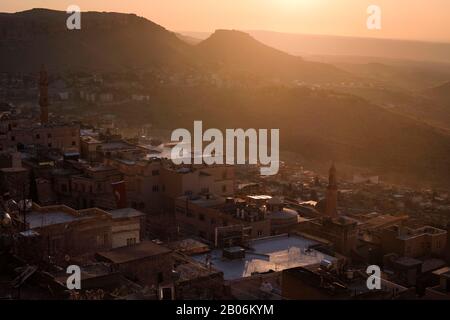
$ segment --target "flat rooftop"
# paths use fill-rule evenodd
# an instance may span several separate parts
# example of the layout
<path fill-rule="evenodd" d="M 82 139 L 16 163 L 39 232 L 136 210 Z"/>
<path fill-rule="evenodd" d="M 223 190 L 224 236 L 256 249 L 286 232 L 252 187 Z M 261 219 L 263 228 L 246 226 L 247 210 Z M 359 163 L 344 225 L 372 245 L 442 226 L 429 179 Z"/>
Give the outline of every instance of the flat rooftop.
<path fill-rule="evenodd" d="M 200 197 L 196 199 L 195 198 L 190 200 L 190 202 L 199 206 L 204 207 L 215 207 L 221 205 L 225 203 L 225 198 L 221 197 L 212 196 L 208 198 L 204 197 Z"/>
<path fill-rule="evenodd" d="M 134 145 L 124 141 L 109 141 L 107 142 L 102 142 L 101 145 L 102 151 L 109 151 L 123 149 L 133 149 L 138 147 Z"/>
<path fill-rule="evenodd" d="M 447 233 L 447 231 L 442 229 L 437 228 L 430 226 L 426 226 L 415 229 L 409 228 L 406 229 L 406 233 L 398 235 L 398 239 L 404 240 L 413 238 L 425 235 L 443 235 Z"/>
<path fill-rule="evenodd" d="M 119 248 L 104 252 L 97 253 L 102 259 L 112 263 L 118 264 L 136 261 L 139 260 L 144 259 L 148 257 L 157 256 L 162 254 L 166 254 L 172 252 L 171 250 L 163 246 L 154 243 L 150 241 L 146 241 L 133 246 Z"/>
<path fill-rule="evenodd" d="M 61 210 L 60 211 L 56 211 L 44 212 L 34 211 L 26 213 L 26 220 L 29 225 L 30 229 L 31 229 L 53 225 L 69 223 L 82 220 L 88 219 L 94 217 L 91 215 L 84 215 L 77 216 Z"/>
<path fill-rule="evenodd" d="M 88 171 L 94 172 L 111 171 L 115 171 L 116 169 L 112 167 L 107 165 L 101 164 L 102 165 L 91 166 L 87 166 L 85 169 Z"/>
<path fill-rule="evenodd" d="M 117 209 L 108 211 L 108 213 L 110 213 L 112 215 L 113 219 L 130 218 L 144 216 L 146 215 L 144 213 L 133 208 L 123 208 L 121 209 Z"/>
<path fill-rule="evenodd" d="M 251 241 L 249 245 L 252 249 L 246 251 L 245 258 L 233 260 L 222 258 L 222 250 L 217 249 L 210 252 L 212 265 L 214 268 L 223 272 L 225 280 L 232 280 L 251 276 L 253 272 L 264 273 L 270 271 L 281 271 L 285 269 L 308 265 L 318 263 L 325 259 L 333 262 L 335 258 L 310 248 L 312 246 L 319 244 L 319 242 L 298 236 L 293 236 L 283 235 L 257 240 Z M 206 263 L 207 254 L 202 254 L 193 256 L 194 259 L 202 263 Z"/>

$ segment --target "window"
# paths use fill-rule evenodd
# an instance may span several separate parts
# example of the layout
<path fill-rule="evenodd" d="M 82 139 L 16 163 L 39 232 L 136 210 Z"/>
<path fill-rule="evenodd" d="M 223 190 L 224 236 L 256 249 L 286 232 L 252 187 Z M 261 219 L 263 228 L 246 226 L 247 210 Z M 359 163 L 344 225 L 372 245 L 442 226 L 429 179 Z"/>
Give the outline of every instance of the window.
<path fill-rule="evenodd" d="M 55 254 L 57 253 L 60 246 L 60 238 L 54 238 L 50 240 L 49 253 L 51 255 Z"/>
<path fill-rule="evenodd" d="M 48 133 L 47 136 L 47 138 L 52 138 L 52 134 L 50 133 Z"/>
<path fill-rule="evenodd" d="M 48 143 L 48 147 L 51 148 L 52 147 L 52 143 Z"/>
<path fill-rule="evenodd" d="M 176 211 L 176 212 L 180 214 L 184 214 L 185 212 L 185 211 L 184 207 L 178 206 L 177 205 L 175 209 Z"/>
<path fill-rule="evenodd" d="M 158 283 L 162 283 L 164 281 L 164 277 L 162 272 L 158 272 L 157 277 L 157 279 Z"/>
<path fill-rule="evenodd" d="M 227 186 L 226 185 L 222 185 L 222 191 L 223 193 L 227 192 Z"/>
<path fill-rule="evenodd" d="M 72 146 L 76 146 L 76 144 L 77 146 L 76 141 L 72 141 Z"/>
<path fill-rule="evenodd" d="M 136 244 L 136 238 L 129 238 L 125 241 L 127 241 L 127 246 L 131 246 Z"/>
<path fill-rule="evenodd" d="M 159 192 L 159 186 L 158 185 L 154 185 L 152 189 L 154 193 L 155 192 Z"/>
<path fill-rule="evenodd" d="M 206 187 L 201 189 L 201 193 L 207 194 L 208 192 L 209 194 L 209 189 L 210 188 Z"/>
<path fill-rule="evenodd" d="M 205 217 L 204 214 L 199 214 L 199 216 L 198 216 L 200 221 L 205 221 Z"/>
<path fill-rule="evenodd" d="M 159 176 L 160 174 L 159 170 L 153 170 L 152 172 L 152 176 Z"/>
<path fill-rule="evenodd" d="M 35 138 L 36 136 L 36 139 L 40 139 L 40 134 L 36 134 Z"/>
<path fill-rule="evenodd" d="M 97 237 L 97 246 L 102 247 L 100 246 L 105 246 L 108 242 L 108 234 L 106 233 L 101 236 L 99 234 Z"/>
<path fill-rule="evenodd" d="M 11 141 L 15 141 L 16 137 L 15 139 L 15 136 L 11 136 Z"/>
<path fill-rule="evenodd" d="M 206 239 L 206 233 L 203 231 L 199 231 L 198 234 L 200 238 Z"/>
<path fill-rule="evenodd" d="M 263 231 L 262 230 L 258 230 L 257 233 L 258 237 L 262 236 L 263 235 Z"/>

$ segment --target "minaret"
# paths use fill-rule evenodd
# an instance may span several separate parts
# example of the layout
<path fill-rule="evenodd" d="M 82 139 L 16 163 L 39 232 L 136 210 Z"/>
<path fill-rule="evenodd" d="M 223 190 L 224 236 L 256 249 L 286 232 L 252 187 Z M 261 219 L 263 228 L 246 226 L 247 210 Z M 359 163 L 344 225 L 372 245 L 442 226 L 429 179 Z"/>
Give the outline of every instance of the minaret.
<path fill-rule="evenodd" d="M 333 163 L 329 171 L 329 183 L 327 188 L 326 203 L 326 208 L 325 212 L 326 216 L 331 217 L 336 217 L 337 215 L 337 194 L 338 190 L 336 174 L 336 169 L 334 163 Z"/>
<path fill-rule="evenodd" d="M 40 94 L 39 98 L 40 112 L 40 118 L 41 124 L 45 124 L 48 123 L 48 103 L 49 105 L 48 98 L 48 77 L 45 65 L 42 65 L 41 72 L 40 70 L 39 88 Z"/>

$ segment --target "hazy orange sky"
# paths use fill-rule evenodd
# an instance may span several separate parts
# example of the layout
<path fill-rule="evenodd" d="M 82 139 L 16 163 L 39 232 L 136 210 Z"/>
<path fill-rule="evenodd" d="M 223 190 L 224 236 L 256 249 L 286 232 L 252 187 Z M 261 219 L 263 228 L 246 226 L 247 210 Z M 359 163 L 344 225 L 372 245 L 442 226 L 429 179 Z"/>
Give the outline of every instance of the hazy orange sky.
<path fill-rule="evenodd" d="M 64 10 L 73 3 L 81 7 L 82 11 L 109 11 L 133 13 L 143 16 L 173 31 L 213 31 L 218 28 L 248 30 L 266 30 L 299 33 L 362 36 L 403 39 L 412 39 L 450 42 L 450 0 L 44 0 L 0 0 L 0 12 L 15 12 L 37 7 Z M 369 31 L 366 27 L 367 7 L 372 4 L 380 5 L 382 12 L 382 29 Z"/>

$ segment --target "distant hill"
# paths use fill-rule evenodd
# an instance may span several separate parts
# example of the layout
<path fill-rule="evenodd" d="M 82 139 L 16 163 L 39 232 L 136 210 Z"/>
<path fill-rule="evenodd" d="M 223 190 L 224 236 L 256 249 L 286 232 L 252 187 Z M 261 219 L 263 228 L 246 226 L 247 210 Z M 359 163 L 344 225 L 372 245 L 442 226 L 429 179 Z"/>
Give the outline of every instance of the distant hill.
<path fill-rule="evenodd" d="M 66 21 L 68 16 L 65 12 L 42 9 L 35 9 L 12 14 L 0 13 L 0 32 L 3 36 L 0 40 L 0 71 L 36 72 L 44 62 L 50 71 L 120 71 L 134 69 L 142 71 L 156 69 L 171 70 L 175 72 L 195 69 L 199 72 L 204 69 L 229 73 L 249 72 L 257 76 L 318 81 L 342 80 L 352 78 L 349 74 L 329 65 L 313 62 L 308 62 L 264 45 L 244 33 L 224 30 L 218 31 L 209 38 L 195 46 L 189 44 L 178 35 L 144 18 L 131 14 L 88 12 L 82 13 L 82 30 L 67 30 Z"/>
<path fill-rule="evenodd" d="M 355 79 L 354 76 L 328 64 L 306 61 L 300 57 L 294 56 L 268 46 L 256 40 L 248 34 L 240 31 L 230 30 L 218 30 L 196 46 L 197 52 L 201 56 L 203 61 L 206 61 L 213 65 L 216 64 L 218 69 L 228 73 L 246 73 L 264 77 L 276 77 L 284 79 L 324 82 Z"/>
<path fill-rule="evenodd" d="M 328 55 L 339 56 L 372 57 L 394 59 L 424 61 L 430 61 L 444 63 L 450 63 L 450 43 L 431 42 L 389 39 L 383 39 L 343 36 L 321 35 L 288 33 L 259 30 L 242 30 L 248 33 L 257 40 L 265 44 L 291 54 L 304 56 L 305 58 L 311 55 Z M 212 33 L 206 32 L 200 32 L 180 31 L 181 34 L 193 37 L 199 39 L 206 39 Z"/>
<path fill-rule="evenodd" d="M 181 40 L 191 45 L 195 45 L 201 42 L 203 40 L 190 36 L 184 35 L 180 33 L 176 33 L 176 36 Z"/>
<path fill-rule="evenodd" d="M 448 108 L 449 114 L 450 112 L 450 81 L 448 81 L 443 84 L 429 89 L 425 91 L 425 94 L 434 99 Z"/>
<path fill-rule="evenodd" d="M 133 68 L 175 68 L 180 69 L 195 64 L 189 45 L 182 41 L 173 33 L 150 21 L 132 14 L 86 12 L 82 14 L 82 29 L 70 31 L 66 28 L 66 20 L 68 15 L 64 12 L 41 9 L 34 9 L 28 11 L 11 14 L 0 13 L 0 45 L 0 71 L 23 71 L 27 72 L 39 70 L 41 64 L 45 63 L 50 71 L 55 70 L 61 71 L 65 70 L 80 71 L 105 70 L 118 71 Z"/>
<path fill-rule="evenodd" d="M 429 61 L 450 63 L 450 43 L 444 43 L 417 41 L 386 39 L 335 36 L 319 35 L 293 34 L 264 31 L 248 31 L 252 36 L 266 44 L 287 52 L 304 56 L 321 54 L 332 55 L 362 56 L 371 57 L 377 57 L 423 61 Z"/>

